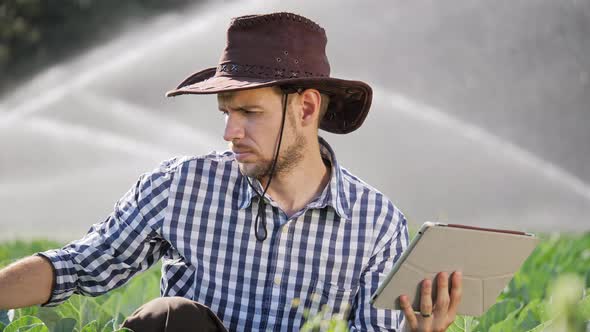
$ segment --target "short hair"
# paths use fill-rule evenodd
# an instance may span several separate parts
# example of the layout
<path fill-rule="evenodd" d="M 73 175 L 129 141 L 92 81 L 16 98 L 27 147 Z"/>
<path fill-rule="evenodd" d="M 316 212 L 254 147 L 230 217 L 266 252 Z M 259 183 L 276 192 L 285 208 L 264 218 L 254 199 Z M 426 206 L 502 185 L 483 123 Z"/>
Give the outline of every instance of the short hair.
<path fill-rule="evenodd" d="M 328 95 L 313 87 L 301 87 L 301 89 L 315 89 L 319 91 L 320 93 L 321 101 L 319 110 L 318 115 L 318 129 L 323 118 L 327 112 L 330 101 L 330 97 Z M 274 89 L 278 94 L 280 94 L 284 93 L 284 89 L 283 91 L 280 86 L 275 86 Z"/>
<path fill-rule="evenodd" d="M 321 97 L 321 101 L 319 113 L 318 118 L 318 129 L 319 127 L 321 122 L 326 113 L 327 113 L 329 104 L 330 102 L 330 98 L 327 94 L 323 93 L 320 92 Z"/>

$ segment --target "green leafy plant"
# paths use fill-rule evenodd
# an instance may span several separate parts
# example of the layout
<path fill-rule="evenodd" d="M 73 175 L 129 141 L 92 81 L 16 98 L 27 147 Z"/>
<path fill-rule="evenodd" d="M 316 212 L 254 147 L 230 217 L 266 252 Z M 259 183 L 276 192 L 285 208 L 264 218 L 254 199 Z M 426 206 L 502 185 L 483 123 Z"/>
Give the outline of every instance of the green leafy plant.
<path fill-rule="evenodd" d="M 577 332 L 590 331 L 590 240 L 590 234 L 574 235 L 555 234 L 546 236 L 499 297 L 498 302 L 481 317 L 458 316 L 447 331 L 453 332 L 514 332 L 566 331 Z M 337 316 L 326 318 L 324 312 L 308 319 L 302 331 L 335 331 L 332 326 L 344 326 L 345 321 Z"/>
<path fill-rule="evenodd" d="M 590 331 L 590 234 L 574 235 L 557 234 L 545 237 L 499 297 L 497 303 L 481 317 L 459 316 L 449 328 L 450 332 L 491 332 L 508 331 L 512 332 L 569 331 Z M 75 296 L 56 308 L 32 307 L 10 311 L 0 311 L 0 331 L 6 332 L 13 331 L 105 332 L 124 331 L 118 329 L 123 320 L 138 307 L 159 295 L 159 265 L 134 278 L 126 286 L 95 298 Z M 0 245 L 0 266 L 7 265 L 16 259 L 43 250 L 58 247 L 58 243 L 46 241 L 15 241 Z M 324 307 L 320 313 L 308 318 L 301 331 L 317 331 L 340 332 L 348 331 L 348 324 L 343 314 L 329 315 L 329 308 Z"/>

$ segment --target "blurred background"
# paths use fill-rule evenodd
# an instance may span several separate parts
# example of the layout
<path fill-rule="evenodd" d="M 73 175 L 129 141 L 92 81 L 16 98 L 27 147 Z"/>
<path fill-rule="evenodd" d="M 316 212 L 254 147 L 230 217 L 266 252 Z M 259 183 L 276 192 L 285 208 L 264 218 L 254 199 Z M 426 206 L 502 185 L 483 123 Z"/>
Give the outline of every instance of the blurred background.
<path fill-rule="evenodd" d="M 0 0 L 0 240 L 39 237 L 67 241 L 81 237 L 91 225 L 105 219 L 118 199 L 134 184 L 140 174 L 156 168 L 160 161 L 179 155 L 195 155 L 227 149 L 222 137 L 224 123 L 213 96 L 182 96 L 167 100 L 163 95 L 192 72 L 216 65 L 225 43 L 225 32 L 232 16 L 288 10 L 310 18 L 326 28 L 333 77 L 366 81 L 374 88 L 373 106 L 362 128 L 348 135 L 320 134 L 332 144 L 342 165 L 390 197 L 415 227 L 427 220 L 543 232 L 584 232 L 590 230 L 590 0 L 405 1 L 236 1 L 140 0 L 124 1 L 65 0 L 58 3 L 35 0 Z"/>

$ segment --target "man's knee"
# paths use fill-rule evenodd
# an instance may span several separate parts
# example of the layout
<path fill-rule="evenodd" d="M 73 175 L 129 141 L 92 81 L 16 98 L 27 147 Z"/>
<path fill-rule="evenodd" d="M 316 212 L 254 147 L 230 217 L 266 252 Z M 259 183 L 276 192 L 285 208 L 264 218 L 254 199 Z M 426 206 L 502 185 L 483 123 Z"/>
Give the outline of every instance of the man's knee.
<path fill-rule="evenodd" d="M 196 306 L 197 302 L 181 297 L 176 296 L 174 297 L 159 297 L 152 300 L 143 305 L 140 309 L 143 308 L 143 311 L 149 311 L 159 315 L 166 315 L 170 313 L 176 313 L 179 311 L 185 312 L 184 311 L 190 310 Z"/>
<path fill-rule="evenodd" d="M 130 316 L 126 320 L 122 326 L 138 332 L 141 331 L 151 332 L 186 331 L 226 331 L 218 317 L 207 307 L 197 302 L 181 297 L 159 297 L 145 304 L 139 308 Z"/>

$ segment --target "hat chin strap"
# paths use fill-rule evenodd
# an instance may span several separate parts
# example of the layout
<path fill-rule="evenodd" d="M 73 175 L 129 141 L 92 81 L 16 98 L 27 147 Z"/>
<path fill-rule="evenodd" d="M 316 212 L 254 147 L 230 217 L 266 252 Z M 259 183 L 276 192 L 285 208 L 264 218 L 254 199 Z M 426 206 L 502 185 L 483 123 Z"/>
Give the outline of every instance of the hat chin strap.
<path fill-rule="evenodd" d="M 249 180 L 248 176 L 246 176 L 247 182 L 259 198 L 258 208 L 255 223 L 255 235 L 257 240 L 261 242 L 267 238 L 266 213 L 266 206 L 265 195 L 271 183 L 278 160 L 278 157 L 281 145 L 286 115 L 287 104 L 289 91 L 287 90 L 283 90 L 283 102 L 282 119 L 280 128 L 279 139 L 272 163 L 268 181 L 262 193 L 259 193 Z"/>

